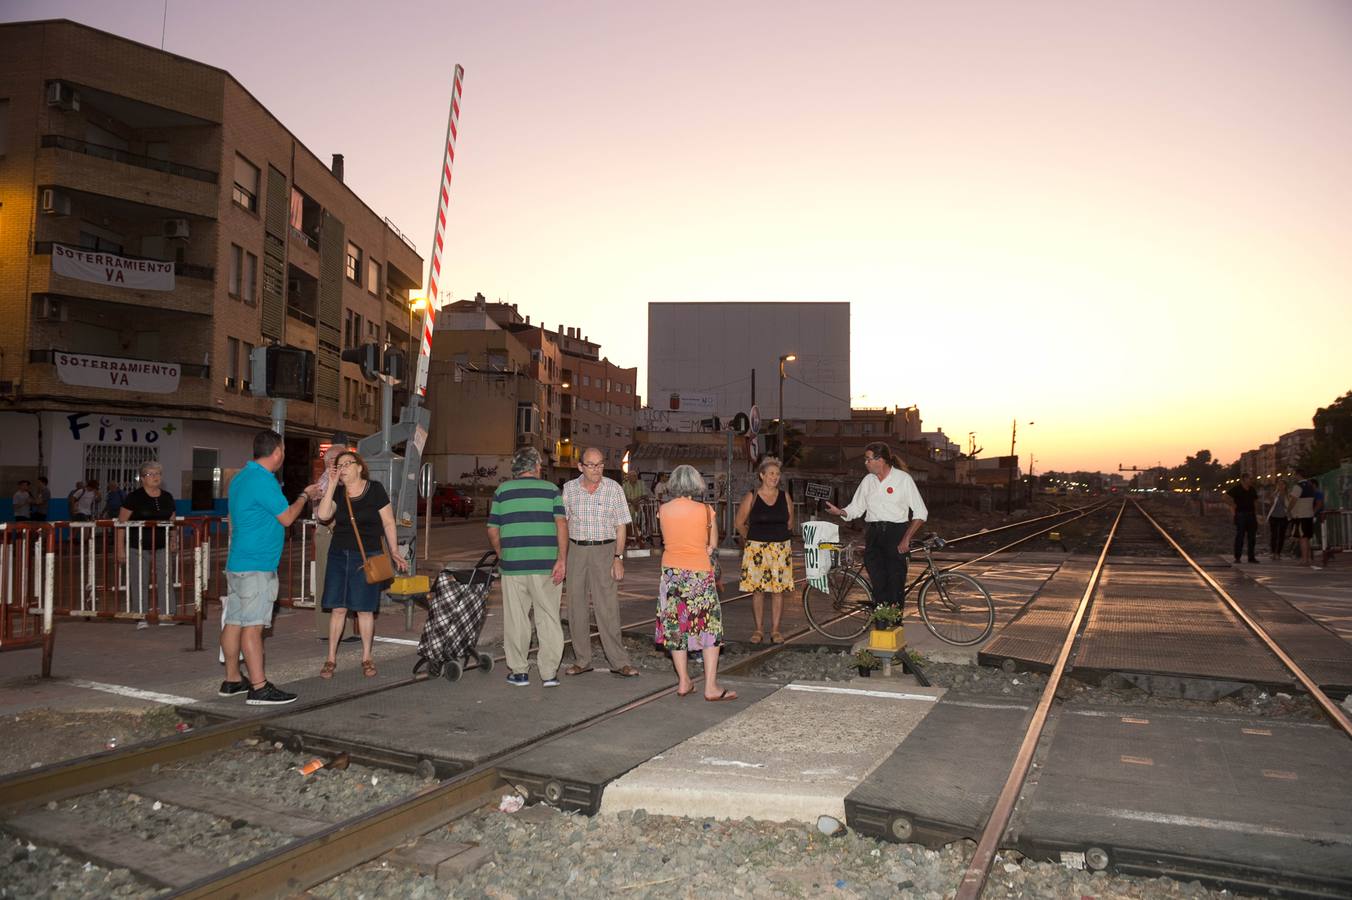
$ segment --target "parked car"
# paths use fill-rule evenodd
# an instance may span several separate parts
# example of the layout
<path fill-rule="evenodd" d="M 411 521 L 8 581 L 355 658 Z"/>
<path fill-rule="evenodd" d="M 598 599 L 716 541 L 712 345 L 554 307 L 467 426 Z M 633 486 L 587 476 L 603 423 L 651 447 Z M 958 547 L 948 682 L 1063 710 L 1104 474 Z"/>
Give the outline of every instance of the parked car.
<path fill-rule="evenodd" d="M 440 486 L 431 498 L 432 515 L 443 518 L 454 516 L 468 518 L 473 512 L 473 500 L 457 488 L 450 486 Z M 422 498 L 418 500 L 418 511 L 420 515 L 425 514 L 426 504 Z"/>

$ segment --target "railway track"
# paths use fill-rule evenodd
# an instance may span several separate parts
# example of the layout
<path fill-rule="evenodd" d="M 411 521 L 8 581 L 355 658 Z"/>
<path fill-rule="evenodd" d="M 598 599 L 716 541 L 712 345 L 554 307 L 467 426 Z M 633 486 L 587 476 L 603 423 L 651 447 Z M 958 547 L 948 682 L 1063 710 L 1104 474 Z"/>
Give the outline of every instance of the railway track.
<path fill-rule="evenodd" d="M 977 841 L 976 849 L 956 893 L 957 900 L 976 900 L 983 895 L 996 854 L 1004 840 L 1050 720 L 1054 717 L 1053 701 L 1067 672 L 1074 666 L 1078 641 L 1098 590 L 1106 563 L 1115 552 L 1119 555 L 1137 555 L 1145 547 L 1168 546 L 1214 592 L 1217 602 L 1223 604 L 1279 660 L 1318 704 L 1332 724 L 1352 739 L 1352 721 L 1259 623 L 1152 518 L 1136 503 L 1130 504 L 1134 516 L 1127 519 L 1128 504 L 1125 500 L 1118 511 L 1063 639 L 1052 671 L 1029 721 L 1010 772 Z M 1106 868 L 1110 861 L 1107 852 L 1093 848 L 1086 855 L 1090 868 Z"/>
<path fill-rule="evenodd" d="M 520 789 L 520 783 L 504 777 L 514 758 L 555 740 L 574 735 L 635 711 L 673 692 L 670 686 L 649 693 L 621 707 L 536 738 L 469 769 L 426 783 L 408 795 L 336 822 L 306 822 L 292 840 L 242 862 L 171 883 L 151 873 L 139 872 L 146 882 L 170 887 L 176 897 L 284 897 L 333 877 L 433 831 L 493 801 L 504 788 Z M 208 767 L 212 756 L 251 741 L 270 742 L 276 734 L 276 721 L 291 711 L 279 711 L 245 722 L 228 722 L 205 727 L 183 735 L 0 779 L 0 812 L 6 819 L 60 799 L 142 782 L 148 773 L 189 759 Z M 960 896 L 978 897 L 1009 816 L 999 805 L 982 839 L 960 888 Z M 1029 535 L 1028 521 L 1004 532 L 1010 541 L 972 560 L 958 561 L 955 568 L 1020 545 L 1048 529 L 1103 511 L 1101 506 L 1044 516 Z M 810 642 L 813 632 L 806 628 L 786 635 L 786 642 L 756 651 L 720 667 L 725 675 L 749 673 L 781 653 L 790 652 Z M 1025 744 L 1036 747 L 1060 680 L 1068 666 L 1073 641 L 1067 640 L 1064 659 L 1045 688 Z M 1080 627 L 1104 562 L 1111 557 L 1115 535 L 1126 536 L 1118 510 L 1070 635 Z M 418 770 L 416 762 L 369 758 L 354 746 L 351 751 L 352 762 Z M 1017 764 L 1009 779 L 1013 798 L 1027 773 L 1027 762 L 1022 751 L 1023 773 Z M 377 690 L 387 691 L 426 679 L 420 675 Z M 544 785 L 531 800 L 557 801 Z M 1322 707 L 1333 716 L 1340 714 L 1327 698 Z M 743 602 L 747 594 L 726 600 L 727 604 Z M 323 748 L 330 755 L 344 751 L 336 746 Z M 329 701 L 335 704 L 354 699 L 351 695 Z M 442 774 L 424 767 L 422 776 Z M 644 627 L 648 618 L 625 627 Z"/>

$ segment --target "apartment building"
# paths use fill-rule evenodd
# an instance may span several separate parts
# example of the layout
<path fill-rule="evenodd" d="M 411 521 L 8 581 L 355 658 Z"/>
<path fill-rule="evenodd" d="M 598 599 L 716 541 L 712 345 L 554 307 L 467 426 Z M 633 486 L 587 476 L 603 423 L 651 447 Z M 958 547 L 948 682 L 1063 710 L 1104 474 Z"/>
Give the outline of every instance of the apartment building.
<path fill-rule="evenodd" d="M 377 427 L 379 394 L 339 352 L 368 340 L 409 344 L 408 291 L 420 285 L 423 261 L 410 241 L 344 184 L 341 155 L 327 165 L 226 71 L 68 21 L 0 24 L 0 333 L 6 334 L 0 368 L 0 480 L 46 474 L 58 499 L 78 480 L 133 482 L 141 461 L 158 458 L 182 513 L 220 509 L 229 477 L 250 458 L 252 434 L 270 423 L 271 401 L 250 396 L 249 352 L 272 342 L 308 349 L 317 354 L 313 400 L 289 402 L 286 481 L 303 483 L 320 444 L 339 432 L 361 437 Z"/>
<path fill-rule="evenodd" d="M 598 446 L 612 475 L 617 473 L 634 436 L 634 415 L 639 403 L 636 387 L 637 367 L 620 367 L 601 355 L 599 346 L 574 327 L 551 331 L 520 313 L 516 304 L 487 301 L 481 293 L 473 299 L 446 304 L 438 314 L 428 392 L 433 399 L 433 425 L 425 456 L 433 464 L 437 479 L 458 483 L 466 480 L 463 473 L 495 469 L 504 473 L 511 454 L 521 446 L 534 446 L 542 452 L 548 478 L 571 477 L 586 446 Z"/>

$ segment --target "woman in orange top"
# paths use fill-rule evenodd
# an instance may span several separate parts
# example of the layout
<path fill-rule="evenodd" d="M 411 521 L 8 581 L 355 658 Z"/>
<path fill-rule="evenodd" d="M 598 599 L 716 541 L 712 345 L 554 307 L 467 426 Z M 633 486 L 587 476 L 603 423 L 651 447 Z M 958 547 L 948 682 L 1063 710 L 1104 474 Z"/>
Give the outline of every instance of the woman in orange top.
<path fill-rule="evenodd" d="M 704 698 L 709 701 L 736 700 L 737 693 L 721 688 L 717 682 L 717 663 L 723 632 L 720 607 L 711 556 L 717 547 L 717 528 L 712 508 L 695 498 L 704 496 L 705 480 L 693 466 L 681 465 L 674 469 L 667 483 L 669 500 L 658 511 L 664 542 L 656 624 L 656 644 L 669 650 L 679 679 L 677 695 L 683 697 L 693 692 L 694 686 L 688 672 L 688 651 L 702 651 L 704 666 Z"/>

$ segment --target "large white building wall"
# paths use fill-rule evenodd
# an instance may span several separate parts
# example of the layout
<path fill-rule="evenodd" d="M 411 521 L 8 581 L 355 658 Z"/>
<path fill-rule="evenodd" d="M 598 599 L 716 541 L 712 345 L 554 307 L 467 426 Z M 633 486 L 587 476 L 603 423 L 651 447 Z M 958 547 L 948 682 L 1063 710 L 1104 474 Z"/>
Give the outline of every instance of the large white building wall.
<path fill-rule="evenodd" d="M 764 419 L 774 418 L 778 412 L 779 385 L 778 362 L 782 355 L 795 354 L 798 360 L 785 364 L 784 409 L 785 418 L 848 419 L 850 415 L 850 307 L 848 302 L 653 302 L 649 303 L 647 403 L 654 409 L 669 409 L 672 393 L 711 396 L 715 415 L 728 416 L 751 408 L 751 371 L 755 370 L 755 400 Z"/>

